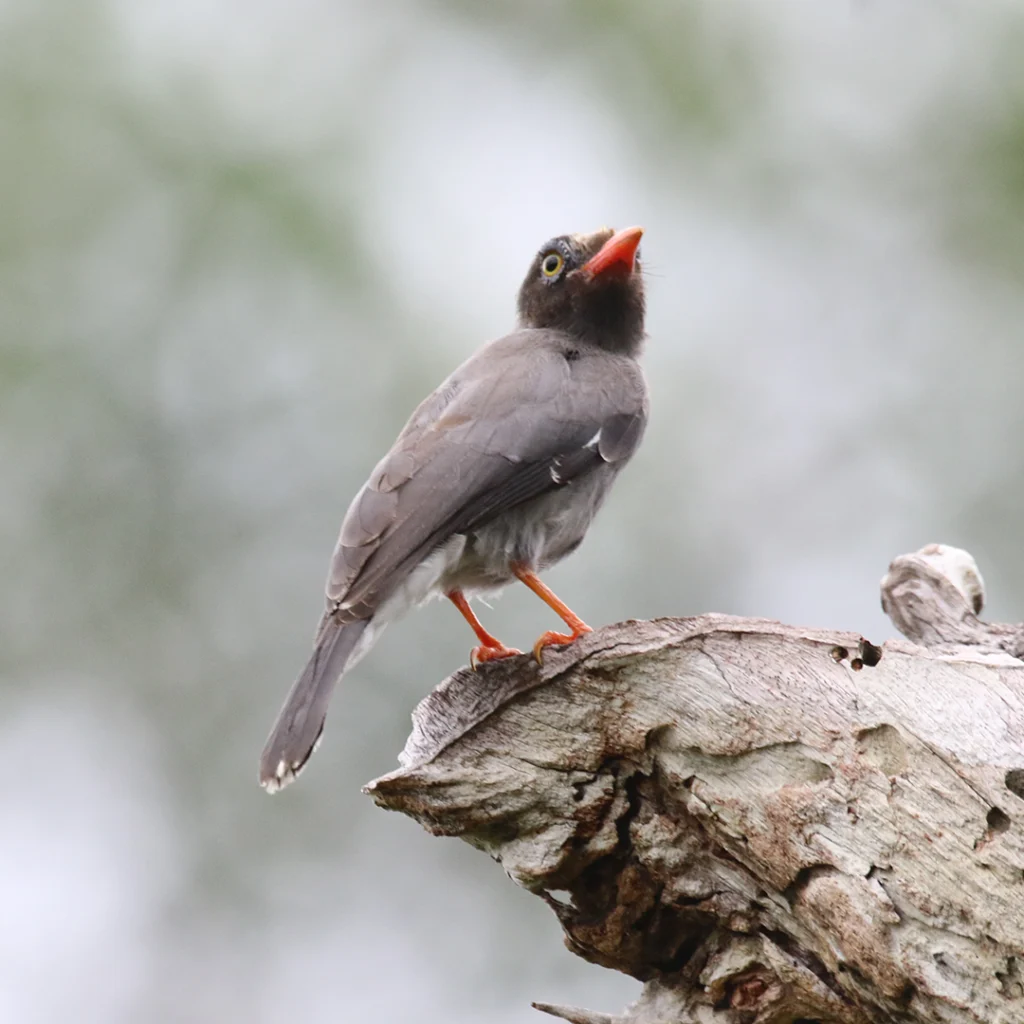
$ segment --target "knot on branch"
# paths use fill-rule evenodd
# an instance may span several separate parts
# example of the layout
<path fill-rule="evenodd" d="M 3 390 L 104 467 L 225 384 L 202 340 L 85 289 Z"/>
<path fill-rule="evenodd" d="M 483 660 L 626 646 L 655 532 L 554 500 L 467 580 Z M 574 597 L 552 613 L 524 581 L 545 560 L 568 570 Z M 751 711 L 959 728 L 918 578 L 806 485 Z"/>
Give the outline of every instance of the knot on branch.
<path fill-rule="evenodd" d="M 985 601 L 984 582 L 973 557 L 962 549 L 940 544 L 929 544 L 913 554 L 902 555 L 894 559 L 881 583 L 881 599 L 883 609 L 903 635 L 922 646 L 937 648 L 973 647 L 988 651 L 1001 651 L 1018 658 L 1024 650 L 1024 632 L 1019 625 L 986 624 L 979 619 Z"/>

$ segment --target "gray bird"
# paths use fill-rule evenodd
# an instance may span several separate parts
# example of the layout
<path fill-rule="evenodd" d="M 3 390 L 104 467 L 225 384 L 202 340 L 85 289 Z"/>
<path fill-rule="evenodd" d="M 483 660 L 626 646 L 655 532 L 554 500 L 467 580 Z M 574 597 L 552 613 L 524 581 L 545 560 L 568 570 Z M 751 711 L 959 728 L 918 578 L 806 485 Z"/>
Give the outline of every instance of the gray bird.
<path fill-rule="evenodd" d="M 551 607 L 567 625 L 569 633 L 545 632 L 533 647 L 538 661 L 545 646 L 569 643 L 590 629 L 536 575 L 577 549 L 613 481 L 640 444 L 648 414 L 647 388 L 638 360 L 644 336 L 644 294 L 638 252 L 642 228 L 556 237 L 540 248 L 518 293 L 518 329 L 480 349 L 423 401 L 348 508 L 329 569 L 325 610 L 316 635 L 313 655 L 289 693 L 261 755 L 259 781 L 270 793 L 286 786 L 300 772 L 318 744 L 335 682 L 367 653 L 389 622 L 431 597 L 446 595 L 468 621 L 480 643 L 471 653 L 472 664 L 520 654 L 488 633 L 468 605 L 468 596 L 492 591 L 519 579 Z"/>

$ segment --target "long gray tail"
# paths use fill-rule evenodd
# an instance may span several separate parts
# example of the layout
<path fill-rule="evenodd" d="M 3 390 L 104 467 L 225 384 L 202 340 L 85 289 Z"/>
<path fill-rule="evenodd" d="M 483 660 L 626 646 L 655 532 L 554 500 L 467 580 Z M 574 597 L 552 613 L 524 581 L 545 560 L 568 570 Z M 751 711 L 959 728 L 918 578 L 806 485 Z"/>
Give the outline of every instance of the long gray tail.
<path fill-rule="evenodd" d="M 344 671 L 354 648 L 371 620 L 363 619 L 339 625 L 329 620 L 324 625 L 311 658 L 289 692 L 261 755 L 259 773 L 260 783 L 270 794 L 283 788 L 295 779 L 317 747 L 324 725 L 328 706 L 334 687 Z"/>

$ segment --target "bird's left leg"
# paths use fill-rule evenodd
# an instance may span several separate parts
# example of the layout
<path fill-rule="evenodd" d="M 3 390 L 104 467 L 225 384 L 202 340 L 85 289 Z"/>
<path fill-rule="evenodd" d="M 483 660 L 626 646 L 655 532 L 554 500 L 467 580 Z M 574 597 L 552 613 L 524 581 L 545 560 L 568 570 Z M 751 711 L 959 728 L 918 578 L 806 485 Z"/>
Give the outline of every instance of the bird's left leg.
<path fill-rule="evenodd" d="M 488 633 L 471 608 L 465 596 L 461 590 L 452 590 L 446 595 L 465 618 L 480 641 L 480 645 L 470 651 L 470 666 L 475 669 L 478 663 L 514 656 L 523 653 L 516 649 L 507 647 L 492 635 Z"/>
<path fill-rule="evenodd" d="M 512 570 L 516 577 L 528 587 L 559 615 L 572 632 L 567 634 L 550 631 L 543 633 L 533 647 L 533 654 L 538 663 L 542 662 L 542 651 L 545 646 L 569 644 L 584 634 L 591 632 L 592 628 L 581 619 L 562 601 L 543 582 L 535 573 L 523 564 L 512 564 Z"/>

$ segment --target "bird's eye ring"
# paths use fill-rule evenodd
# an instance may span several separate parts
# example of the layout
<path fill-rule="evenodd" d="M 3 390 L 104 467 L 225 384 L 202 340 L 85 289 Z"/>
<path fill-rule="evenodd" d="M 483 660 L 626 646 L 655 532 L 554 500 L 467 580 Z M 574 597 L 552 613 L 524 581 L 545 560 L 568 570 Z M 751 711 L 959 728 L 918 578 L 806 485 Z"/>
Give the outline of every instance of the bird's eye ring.
<path fill-rule="evenodd" d="M 556 252 L 552 252 L 545 257 L 541 264 L 541 271 L 545 278 L 552 279 L 557 277 L 564 267 L 564 260 L 562 256 Z"/>

